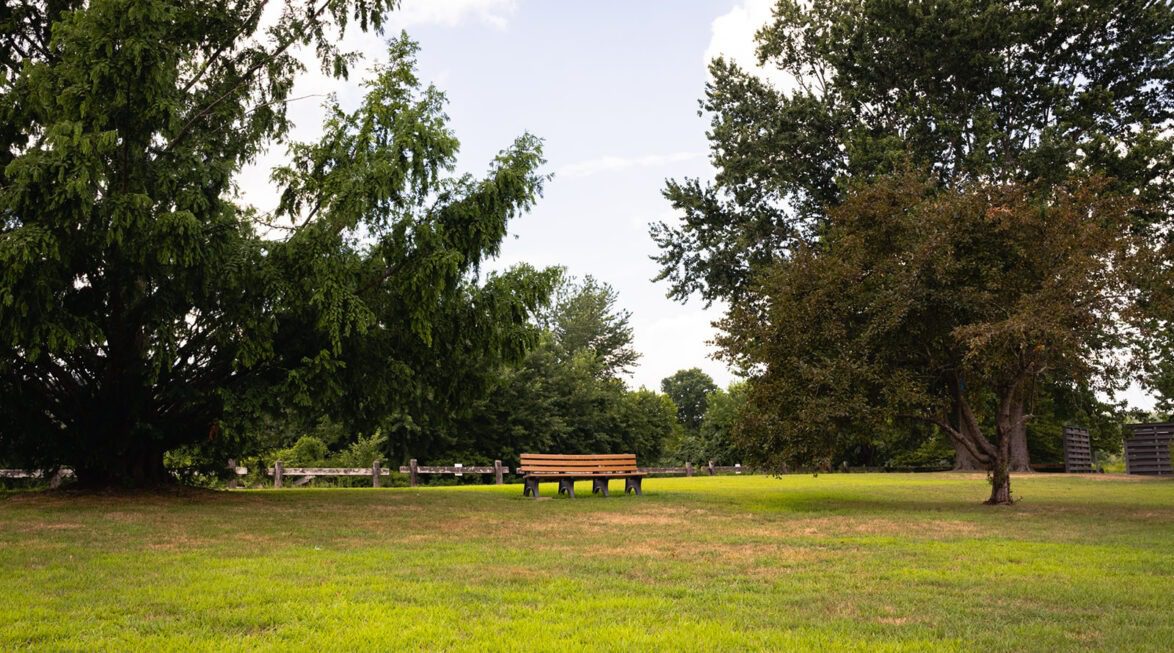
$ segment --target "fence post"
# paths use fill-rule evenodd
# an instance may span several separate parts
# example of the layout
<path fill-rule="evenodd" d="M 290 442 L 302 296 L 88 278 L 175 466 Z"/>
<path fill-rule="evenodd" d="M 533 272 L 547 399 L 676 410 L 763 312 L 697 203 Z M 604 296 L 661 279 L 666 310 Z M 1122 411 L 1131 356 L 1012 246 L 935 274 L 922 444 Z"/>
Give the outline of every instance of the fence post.
<path fill-rule="evenodd" d="M 418 467 L 416 459 L 411 459 L 409 464 L 410 472 L 410 487 L 416 487 L 418 483 L 418 473 L 417 471 Z"/>
<path fill-rule="evenodd" d="M 494 460 L 495 485 L 503 485 L 503 471 L 502 464 L 501 460 Z"/>
<path fill-rule="evenodd" d="M 693 477 L 693 468 L 691 462 L 685 462 L 685 473 L 686 477 Z"/>
<path fill-rule="evenodd" d="M 711 459 L 708 463 L 708 472 L 710 476 L 714 476 L 715 474 L 714 463 Z"/>
<path fill-rule="evenodd" d="M 282 461 L 276 461 L 274 465 L 274 488 L 280 488 L 283 486 L 283 465 Z"/>
<path fill-rule="evenodd" d="M 380 483 L 381 465 L 379 460 L 374 460 L 372 466 L 372 480 L 374 488 L 380 488 Z"/>

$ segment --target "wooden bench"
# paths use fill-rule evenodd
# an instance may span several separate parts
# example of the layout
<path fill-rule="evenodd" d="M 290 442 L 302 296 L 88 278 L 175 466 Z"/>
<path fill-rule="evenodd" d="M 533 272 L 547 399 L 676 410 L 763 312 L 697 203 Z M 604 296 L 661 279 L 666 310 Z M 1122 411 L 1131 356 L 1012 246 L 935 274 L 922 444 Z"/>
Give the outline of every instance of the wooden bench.
<path fill-rule="evenodd" d="M 634 454 L 569 455 L 549 454 L 522 454 L 517 472 L 524 475 L 524 496 L 538 498 L 540 481 L 559 481 L 558 493 L 574 498 L 574 484 L 576 480 L 593 480 L 592 492 L 608 496 L 608 481 L 614 478 L 623 478 L 625 482 L 625 493 L 643 494 L 641 484 L 644 474 L 638 470 Z"/>

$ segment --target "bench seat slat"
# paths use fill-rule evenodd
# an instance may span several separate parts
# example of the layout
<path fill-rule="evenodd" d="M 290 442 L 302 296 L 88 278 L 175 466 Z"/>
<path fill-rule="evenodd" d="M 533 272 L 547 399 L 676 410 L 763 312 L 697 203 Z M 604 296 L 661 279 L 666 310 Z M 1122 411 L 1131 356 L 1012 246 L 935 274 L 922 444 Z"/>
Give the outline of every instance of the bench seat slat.
<path fill-rule="evenodd" d="M 577 470 L 608 469 L 635 469 L 638 467 L 634 464 L 611 464 L 589 465 L 556 465 L 546 464 L 524 463 L 518 469 L 554 469 Z"/>
<path fill-rule="evenodd" d="M 559 481 L 559 492 L 574 497 L 574 480 L 593 480 L 593 493 L 601 493 L 607 497 L 607 481 L 613 479 L 625 479 L 625 493 L 641 494 L 641 481 L 646 474 L 638 469 L 635 454 L 522 454 L 517 472 L 524 475 L 525 483 L 523 495 L 538 498 L 538 486 L 541 481 Z"/>
<path fill-rule="evenodd" d="M 582 454 L 560 454 L 538 453 L 522 453 L 521 456 L 528 457 L 567 459 L 579 458 L 586 459 L 595 459 L 625 457 L 635 457 L 635 454 L 629 453 Z"/>
<path fill-rule="evenodd" d="M 553 475 L 576 476 L 582 476 L 606 474 L 617 475 L 615 474 L 625 475 L 638 474 L 643 473 L 636 469 L 631 469 L 609 470 L 602 469 L 596 470 L 568 470 L 546 469 L 528 469 L 520 468 L 518 473 L 533 475 L 538 474 Z"/>
<path fill-rule="evenodd" d="M 614 472 L 592 473 L 556 473 L 538 472 L 536 473 L 528 473 L 524 475 L 529 478 L 565 478 L 582 479 L 607 477 L 612 478 L 622 478 L 644 476 L 647 474 L 636 472 Z"/>

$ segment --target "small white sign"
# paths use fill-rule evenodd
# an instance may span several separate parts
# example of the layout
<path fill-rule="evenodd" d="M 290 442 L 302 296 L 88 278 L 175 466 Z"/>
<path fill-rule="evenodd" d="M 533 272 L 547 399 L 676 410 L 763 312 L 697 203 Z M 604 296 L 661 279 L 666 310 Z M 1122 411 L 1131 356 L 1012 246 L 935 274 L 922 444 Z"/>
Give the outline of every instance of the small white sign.
<path fill-rule="evenodd" d="M 453 466 L 455 467 L 459 470 L 463 467 L 463 464 L 459 463 L 457 463 Z M 463 475 L 464 474 L 459 471 L 453 474 L 458 477 L 463 476 Z"/>

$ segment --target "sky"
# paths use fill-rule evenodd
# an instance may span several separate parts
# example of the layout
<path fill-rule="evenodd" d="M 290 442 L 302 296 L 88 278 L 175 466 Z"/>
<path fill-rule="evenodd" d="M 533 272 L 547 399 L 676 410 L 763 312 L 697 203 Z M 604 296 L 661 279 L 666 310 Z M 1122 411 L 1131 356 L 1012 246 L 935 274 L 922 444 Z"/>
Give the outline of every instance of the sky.
<path fill-rule="evenodd" d="M 658 389 L 661 379 L 681 369 L 699 366 L 723 386 L 736 378 L 714 355 L 712 322 L 722 316 L 722 306 L 706 307 L 697 297 L 684 304 L 666 298 L 667 283 L 652 281 L 659 269 L 651 257 L 658 252 L 648 233 L 650 223 L 678 219 L 661 193 L 667 178 L 712 177 L 705 134 L 709 118 L 697 114 L 710 60 L 720 54 L 756 70 L 753 34 L 770 19 L 772 0 L 600 0 L 585 2 L 543 0 L 404 0 L 383 37 L 351 32 L 344 41 L 344 49 L 361 52 L 365 58 L 347 81 L 331 79 L 319 73 L 311 53 L 301 54 L 309 69 L 296 83 L 289 109 L 297 141 L 318 138 L 324 95 L 334 93 L 346 109 L 361 100 L 366 67 L 386 59 L 386 39 L 404 29 L 419 45 L 419 76 L 447 93 L 450 125 L 462 143 L 459 172 L 484 173 L 494 155 L 526 131 L 545 139 L 546 171 L 555 173 L 543 197 L 528 214 L 512 222 L 500 256 L 486 267 L 499 270 L 523 261 L 536 266 L 564 266 L 574 277 L 593 276 L 617 289 L 620 307 L 630 311 L 636 348 L 643 356 L 627 383 Z M 284 149 L 275 149 L 246 170 L 239 181 L 244 199 L 264 211 L 276 206 L 276 191 L 268 181 L 268 169 L 284 160 Z M 1154 400 L 1134 386 L 1125 394 L 1131 405 L 1149 409 Z M 780 86 L 788 83 L 774 72 L 758 70 Z"/>
<path fill-rule="evenodd" d="M 658 252 L 647 232 L 651 223 L 676 217 L 661 193 L 667 178 L 711 177 L 705 133 L 708 119 L 698 115 L 698 101 L 703 95 L 708 60 L 720 53 L 753 66 L 753 33 L 770 18 L 770 0 L 662 0 L 570 2 L 543 0 L 405 0 L 384 36 L 349 34 L 343 47 L 363 53 L 364 61 L 346 82 L 319 74 L 310 54 L 302 55 L 310 70 L 297 81 L 290 110 L 297 141 L 317 138 L 326 93 L 335 93 L 344 107 L 353 107 L 361 97 L 366 68 L 385 59 L 387 38 L 402 29 L 422 46 L 417 61 L 421 78 L 446 92 L 452 128 L 461 141 L 460 172 L 483 173 L 494 155 L 526 131 L 545 139 L 546 171 L 555 174 L 533 211 L 513 222 L 500 256 L 487 267 L 498 270 L 523 261 L 536 266 L 563 266 L 575 277 L 590 275 L 616 288 L 621 308 L 630 311 L 636 349 L 643 355 L 628 382 L 634 387 L 658 388 L 661 379 L 682 368 L 701 367 L 723 386 L 735 379 L 725 365 L 712 357 L 713 321 L 721 316 L 721 306 L 706 307 L 698 298 L 683 304 L 667 298 L 668 284 L 652 281 L 659 269 L 651 257 Z M 244 172 L 239 183 L 245 199 L 264 211 L 276 206 L 276 191 L 268 181 L 268 169 L 284 160 L 284 148 L 276 148 Z"/>

